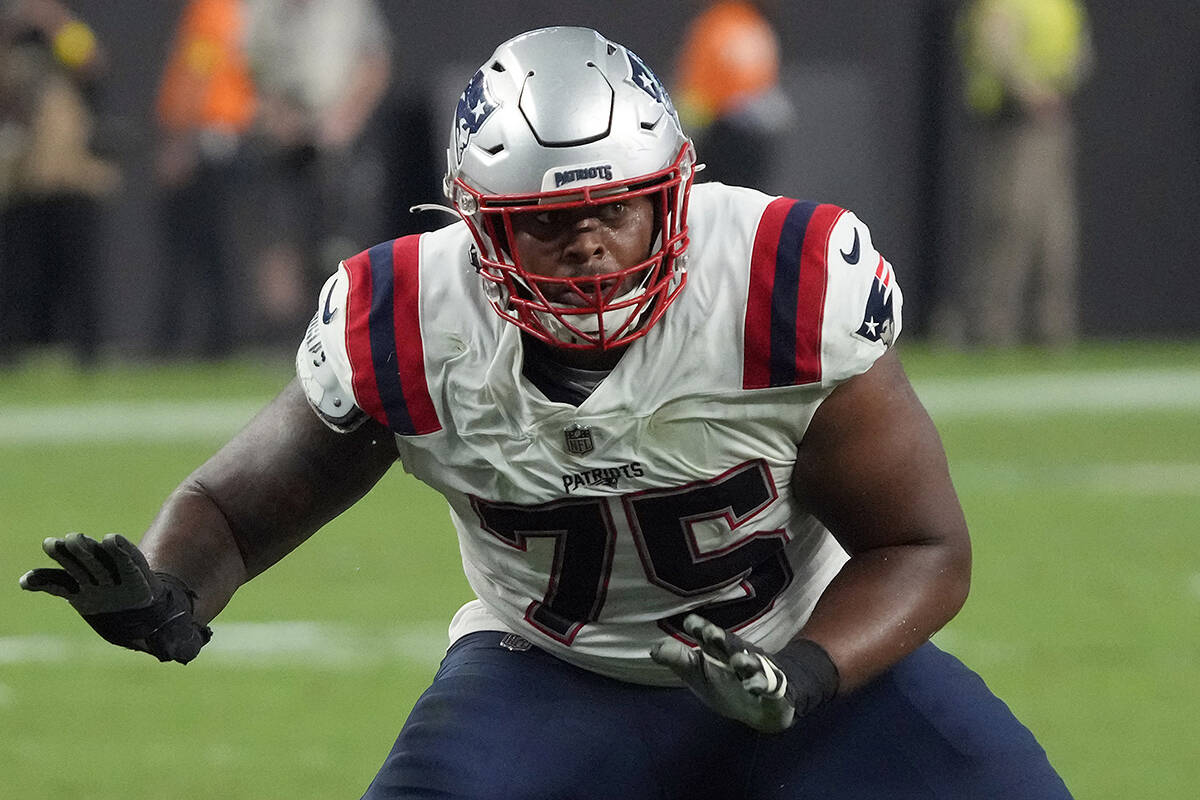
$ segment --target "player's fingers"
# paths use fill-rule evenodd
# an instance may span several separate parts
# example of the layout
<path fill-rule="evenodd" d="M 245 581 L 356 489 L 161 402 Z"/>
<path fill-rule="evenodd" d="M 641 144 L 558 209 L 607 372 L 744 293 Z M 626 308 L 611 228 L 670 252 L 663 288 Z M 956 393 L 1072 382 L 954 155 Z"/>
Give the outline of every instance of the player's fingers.
<path fill-rule="evenodd" d="M 737 662 L 735 669 L 742 678 L 743 688 L 755 695 L 772 698 L 782 697 L 786 683 L 780 671 L 772 664 L 766 656 L 754 653 L 742 653 L 734 656 L 733 661 Z"/>
<path fill-rule="evenodd" d="M 111 557 L 117 571 L 119 578 L 118 582 L 131 585 L 152 585 L 154 576 L 143 554 L 137 546 L 130 542 L 120 534 L 112 533 L 105 536 L 102 545 L 104 549 Z"/>
<path fill-rule="evenodd" d="M 62 538 L 49 537 L 43 541 L 42 549 L 75 579 L 80 586 L 97 585 L 97 579 L 67 546 L 66 541 Z"/>
<path fill-rule="evenodd" d="M 770 682 L 766 674 L 760 672 L 753 675 L 743 681 L 743 688 L 751 694 L 758 696 L 768 695 L 772 693 L 769 690 Z"/>
<path fill-rule="evenodd" d="M 115 566 L 110 556 L 104 552 L 99 542 L 82 534 L 73 533 L 67 535 L 64 540 L 67 549 L 87 570 L 94 578 L 93 584 L 100 586 L 105 586 L 120 582 Z"/>
<path fill-rule="evenodd" d="M 695 635 L 703 652 L 710 657 L 726 664 L 732 654 L 726 631 L 722 628 L 710 622 L 704 621 L 702 625 L 697 626 Z"/>
<path fill-rule="evenodd" d="M 707 620 L 695 613 L 690 613 L 685 616 L 682 625 L 684 631 L 690 636 L 698 640 L 701 632 L 704 627 L 710 624 Z"/>
<path fill-rule="evenodd" d="M 64 570 L 51 568 L 37 568 L 27 572 L 19 579 L 20 585 L 24 590 L 46 592 L 50 594 L 68 599 L 79 591 L 79 584 L 71 575 Z"/>
<path fill-rule="evenodd" d="M 731 655 L 728 663 L 739 679 L 745 681 L 763 672 L 763 664 L 756 654 L 743 651 Z"/>
<path fill-rule="evenodd" d="M 651 650 L 651 658 L 658 663 L 669 667 L 678 675 L 693 686 L 717 683 L 728 683 L 732 674 L 724 663 L 705 655 L 702 651 L 688 646 L 674 639 L 668 639 L 656 644 Z"/>
<path fill-rule="evenodd" d="M 667 639 L 655 644 L 650 651 L 650 655 L 653 661 L 669 668 L 682 678 L 689 681 L 700 674 L 700 659 L 696 651 L 675 639 Z"/>
<path fill-rule="evenodd" d="M 741 683 L 743 689 L 752 694 L 760 696 L 770 694 L 779 685 L 774 672 L 766 662 L 764 658 L 755 653 L 743 651 L 732 654 L 729 665 Z"/>
<path fill-rule="evenodd" d="M 189 624 L 189 630 L 168 642 L 164 643 L 163 651 L 164 659 L 186 664 L 196 657 L 207 640 L 198 628 Z"/>
<path fill-rule="evenodd" d="M 719 646 L 726 636 L 724 629 L 706 619 L 698 614 L 692 613 L 685 616 L 682 626 L 685 632 L 703 646 Z"/>

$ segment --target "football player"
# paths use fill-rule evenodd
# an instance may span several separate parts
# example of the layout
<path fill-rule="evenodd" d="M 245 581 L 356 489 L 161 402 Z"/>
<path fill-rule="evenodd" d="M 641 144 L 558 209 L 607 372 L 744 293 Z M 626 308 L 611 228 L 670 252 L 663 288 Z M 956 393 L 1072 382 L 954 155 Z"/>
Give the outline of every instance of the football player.
<path fill-rule="evenodd" d="M 902 292 L 864 223 L 848 210 L 713 183 L 693 185 L 700 165 L 662 84 L 636 55 L 588 28 L 534 30 L 502 44 L 470 80 L 454 111 L 444 191 L 459 220 L 432 233 L 384 242 L 344 261 L 326 283 L 297 360 L 297 380 L 168 499 L 138 548 L 115 534 L 98 541 L 76 533 L 44 544 L 61 569 L 33 569 L 21 585 L 63 596 L 108 641 L 186 664 L 212 635 L 208 625 L 237 590 L 366 493 L 395 461 L 446 496 L 474 598 L 453 617 L 446 657 L 364 797 L 532 798 L 1069 797 L 1037 741 L 971 671 L 927 641 L 965 602 L 971 569 L 968 533 L 938 436 L 891 348 L 901 330 Z"/>

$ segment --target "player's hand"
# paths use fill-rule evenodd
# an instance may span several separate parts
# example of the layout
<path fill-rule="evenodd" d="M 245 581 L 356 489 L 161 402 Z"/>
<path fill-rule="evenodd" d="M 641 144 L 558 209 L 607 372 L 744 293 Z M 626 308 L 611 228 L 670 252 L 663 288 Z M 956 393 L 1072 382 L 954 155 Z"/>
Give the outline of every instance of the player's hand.
<path fill-rule="evenodd" d="M 45 592 L 64 598 L 107 641 L 126 648 L 150 653 L 162 661 L 190 662 L 211 637 L 211 629 L 196 623 L 193 614 L 194 595 L 181 580 L 171 575 L 152 571 L 140 550 L 119 534 L 110 534 L 99 542 L 76 532 L 61 538 L 46 538 L 42 549 L 63 568 L 35 568 L 20 578 L 22 589 Z"/>
<path fill-rule="evenodd" d="M 775 657 L 695 614 L 689 614 L 683 621 L 684 630 L 700 644 L 695 650 L 677 639 L 668 638 L 656 644 L 650 654 L 654 661 L 672 669 L 700 699 L 723 716 L 734 719 L 762 732 L 773 733 L 786 730 L 800 717 L 831 699 L 837 690 L 837 671 L 824 650 L 809 640 L 796 640 Z"/>

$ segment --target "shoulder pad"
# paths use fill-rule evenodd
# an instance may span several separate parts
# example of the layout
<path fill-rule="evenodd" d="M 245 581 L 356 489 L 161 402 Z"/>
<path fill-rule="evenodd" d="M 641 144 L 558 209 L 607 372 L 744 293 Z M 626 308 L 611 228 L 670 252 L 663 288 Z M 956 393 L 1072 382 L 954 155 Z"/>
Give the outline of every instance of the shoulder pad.
<path fill-rule="evenodd" d="M 345 312 L 348 282 L 344 266 L 340 266 L 338 271 L 327 280 L 320 294 L 318 310 L 310 323 L 296 357 L 297 376 L 310 405 L 326 425 L 340 432 L 351 432 L 366 420 L 366 415 L 356 403 L 350 385 L 348 360 L 345 351 Z"/>

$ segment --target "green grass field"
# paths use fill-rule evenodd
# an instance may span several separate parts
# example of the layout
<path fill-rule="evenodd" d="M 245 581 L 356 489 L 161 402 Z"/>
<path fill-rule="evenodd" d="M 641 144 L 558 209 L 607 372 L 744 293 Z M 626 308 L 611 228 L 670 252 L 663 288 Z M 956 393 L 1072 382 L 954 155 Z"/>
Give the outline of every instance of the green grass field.
<path fill-rule="evenodd" d="M 365 500 L 239 594 L 214 626 L 216 637 L 199 660 L 184 668 L 104 644 L 60 600 L 19 591 L 16 578 L 28 568 L 49 564 L 38 547 L 42 538 L 74 530 L 140 536 L 165 495 L 289 378 L 287 359 L 267 368 L 247 361 L 207 367 L 116 367 L 81 376 L 50 358 L 0 376 L 0 797 L 93 800 L 152 798 L 354 798 L 366 787 L 439 659 L 449 616 L 468 595 L 450 522 L 439 497 L 396 469 Z M 1200 344 L 1090 345 L 1067 355 L 1024 351 L 968 355 L 911 347 L 903 353 L 910 375 L 942 432 L 975 542 L 974 585 L 967 607 L 936 640 L 982 674 L 1036 734 L 1078 798 L 1146 799 L 1192 797 L 1200 783 L 1200 390 Z"/>

